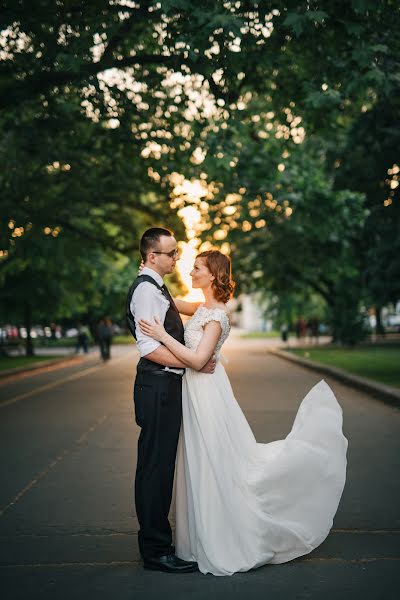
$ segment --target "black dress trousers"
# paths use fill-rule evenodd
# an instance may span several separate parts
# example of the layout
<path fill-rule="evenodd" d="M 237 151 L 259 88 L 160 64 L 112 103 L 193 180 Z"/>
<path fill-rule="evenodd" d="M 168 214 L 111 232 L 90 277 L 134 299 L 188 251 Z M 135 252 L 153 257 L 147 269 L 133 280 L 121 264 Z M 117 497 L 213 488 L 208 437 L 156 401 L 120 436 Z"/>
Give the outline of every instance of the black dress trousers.
<path fill-rule="evenodd" d="M 140 527 L 138 538 L 140 553 L 144 559 L 174 553 L 171 528 L 168 518 L 172 497 L 176 455 L 182 416 L 182 379 L 179 375 L 167 372 L 161 375 L 155 375 L 150 372 L 138 372 L 135 382 L 134 391 L 135 414 L 136 422 L 141 429 L 138 444 L 138 451 L 135 484 L 135 494 L 136 512 Z"/>

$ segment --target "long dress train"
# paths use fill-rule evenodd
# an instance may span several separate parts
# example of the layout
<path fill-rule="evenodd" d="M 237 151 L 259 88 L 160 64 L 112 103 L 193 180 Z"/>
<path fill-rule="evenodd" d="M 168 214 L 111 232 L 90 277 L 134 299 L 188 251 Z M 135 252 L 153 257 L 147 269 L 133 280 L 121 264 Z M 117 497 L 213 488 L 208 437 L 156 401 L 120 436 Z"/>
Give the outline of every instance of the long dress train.
<path fill-rule="evenodd" d="M 342 432 L 342 411 L 330 387 L 323 380 L 313 387 L 301 403 L 291 431 L 285 439 L 265 444 L 258 444 L 235 398 L 223 365 L 219 361 L 213 376 L 187 369 L 183 382 L 183 421 L 177 454 L 176 499 L 176 551 L 181 558 L 198 561 L 200 572 L 218 575 L 229 575 L 270 563 L 283 563 L 310 552 L 323 542 L 329 532 L 345 485 L 347 441 Z M 216 349 L 217 354 L 229 334 L 229 322 L 225 311 L 201 306 L 185 327 L 185 340 L 187 347 L 196 348 L 201 338 L 204 324 L 215 319 L 221 323 L 222 333 Z"/>

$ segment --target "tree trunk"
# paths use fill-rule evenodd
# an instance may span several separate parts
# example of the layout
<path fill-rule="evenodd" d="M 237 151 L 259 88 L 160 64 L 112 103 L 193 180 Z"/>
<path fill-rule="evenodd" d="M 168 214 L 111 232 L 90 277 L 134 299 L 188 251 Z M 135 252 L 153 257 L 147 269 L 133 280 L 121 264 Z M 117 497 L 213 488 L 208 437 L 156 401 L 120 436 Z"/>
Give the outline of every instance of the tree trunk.
<path fill-rule="evenodd" d="M 381 314 L 382 307 L 378 306 L 375 306 L 376 326 L 376 335 L 385 335 L 385 329 L 382 323 Z"/>
<path fill-rule="evenodd" d="M 28 301 L 25 301 L 24 310 L 24 325 L 26 329 L 27 334 L 25 346 L 26 356 L 34 356 L 34 349 L 32 340 L 31 336 L 32 318 L 32 311 L 31 306 Z"/>
<path fill-rule="evenodd" d="M 364 339 L 367 334 L 367 329 L 364 316 L 359 310 L 360 298 L 360 294 L 353 282 L 348 282 L 345 280 L 338 286 L 328 304 L 330 313 L 330 322 L 332 330 L 332 342 L 338 344 L 351 347 Z"/>

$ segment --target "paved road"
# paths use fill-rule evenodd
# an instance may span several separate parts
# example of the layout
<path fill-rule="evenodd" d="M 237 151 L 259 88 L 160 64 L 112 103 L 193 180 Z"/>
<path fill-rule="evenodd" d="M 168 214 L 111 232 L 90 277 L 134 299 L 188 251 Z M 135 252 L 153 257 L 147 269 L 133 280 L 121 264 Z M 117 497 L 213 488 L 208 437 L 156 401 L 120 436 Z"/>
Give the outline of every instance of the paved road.
<path fill-rule="evenodd" d="M 400 438 L 399 433 L 400 411 L 328 378 L 344 410 L 344 429 L 349 441 L 348 480 L 333 530 L 327 540 L 309 556 L 284 565 L 263 567 L 253 572 L 221 578 L 196 574 L 177 576 L 144 571 L 140 565 L 137 547 L 137 524 L 132 504 L 132 486 L 138 430 L 133 417 L 131 393 L 137 355 L 134 348 L 115 349 L 113 360 L 103 366 L 94 355 L 82 364 L 20 378 L 0 386 L 0 431 L 2 466 L 0 497 L 0 570 L 2 598 L 32 600 L 120 599 L 199 598 L 240 598 L 352 600 L 389 599 L 397 597 L 400 583 L 400 530 L 399 507 Z M 259 441 L 267 442 L 284 437 L 290 430 L 299 401 L 321 376 L 266 353 L 265 342 L 232 339 L 227 345 L 228 371 L 238 399 Z"/>

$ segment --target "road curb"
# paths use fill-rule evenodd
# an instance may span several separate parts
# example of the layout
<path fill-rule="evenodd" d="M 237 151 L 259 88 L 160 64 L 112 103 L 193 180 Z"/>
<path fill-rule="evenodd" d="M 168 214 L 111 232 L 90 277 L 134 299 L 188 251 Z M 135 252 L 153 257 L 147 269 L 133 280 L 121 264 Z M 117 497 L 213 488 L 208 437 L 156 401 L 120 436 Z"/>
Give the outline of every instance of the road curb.
<path fill-rule="evenodd" d="M 4 378 L 14 375 L 18 375 L 24 373 L 28 373 L 39 369 L 47 366 L 51 366 L 56 365 L 60 367 L 65 363 L 69 363 L 74 362 L 78 363 L 83 361 L 85 357 L 69 356 L 65 356 L 67 357 L 62 357 L 44 361 L 39 361 L 32 365 L 28 365 L 23 367 L 19 367 L 11 369 L 0 371 L 0 381 Z"/>
<path fill-rule="evenodd" d="M 382 400 L 389 404 L 400 407 L 400 390 L 393 387 L 378 383 L 372 380 L 349 373 L 339 368 L 326 365 L 307 359 L 302 358 L 280 349 L 270 348 L 266 348 L 268 352 L 286 360 L 288 360 L 312 370 L 329 375 L 343 382 Z"/>

